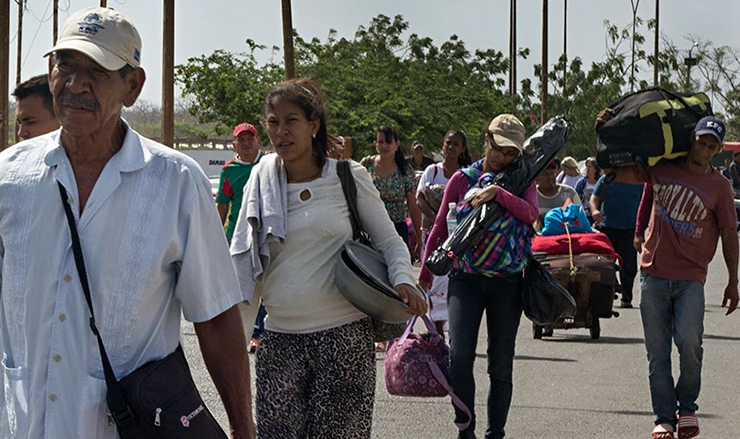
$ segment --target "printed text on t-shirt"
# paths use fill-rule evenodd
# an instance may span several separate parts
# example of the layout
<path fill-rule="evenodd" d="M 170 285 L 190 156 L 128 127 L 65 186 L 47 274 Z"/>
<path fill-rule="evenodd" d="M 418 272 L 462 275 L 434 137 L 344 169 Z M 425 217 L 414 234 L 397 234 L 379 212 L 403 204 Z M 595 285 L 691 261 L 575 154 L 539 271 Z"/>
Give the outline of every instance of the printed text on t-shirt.
<path fill-rule="evenodd" d="M 705 219 L 708 214 L 707 209 L 701 197 L 694 191 L 690 188 L 679 184 L 672 184 L 664 185 L 655 183 L 654 188 L 658 204 L 658 215 L 661 220 L 668 222 L 670 226 L 675 232 L 698 239 L 701 238 L 703 229 L 696 227 L 698 221 Z"/>

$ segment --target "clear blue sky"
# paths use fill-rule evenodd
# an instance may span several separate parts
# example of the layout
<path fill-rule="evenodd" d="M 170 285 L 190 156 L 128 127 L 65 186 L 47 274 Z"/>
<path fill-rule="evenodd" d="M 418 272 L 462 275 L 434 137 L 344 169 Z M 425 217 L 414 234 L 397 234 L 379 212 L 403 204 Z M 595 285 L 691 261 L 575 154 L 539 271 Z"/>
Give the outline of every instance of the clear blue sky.
<path fill-rule="evenodd" d="M 379 12 L 389 16 L 400 14 L 411 24 L 408 32 L 432 37 L 436 44 L 440 44 L 456 33 L 470 50 L 492 48 L 508 53 L 509 1 L 502 0 L 293 0 L 293 25 L 302 37 L 325 40 L 330 28 L 336 29 L 340 37 L 352 38 L 359 25 L 367 25 Z M 248 37 L 268 47 L 282 45 L 281 0 L 179 0 L 176 4 L 175 64 L 184 63 L 189 57 L 212 53 L 216 49 L 238 52 L 246 49 L 244 42 Z M 688 49 L 692 43 L 684 37 L 691 34 L 719 45 L 740 46 L 740 0 L 661 0 L 660 30 L 682 48 Z M 580 56 L 587 65 L 603 56 L 605 46 L 603 21 L 607 19 L 621 26 L 629 24 L 631 20 L 630 0 L 568 0 L 568 57 Z M 142 64 L 149 76 L 141 97 L 159 104 L 161 97 L 162 3 L 155 0 L 108 0 L 108 4 L 129 17 L 139 29 L 143 39 Z M 46 71 L 46 62 L 41 55 L 52 46 L 51 0 L 28 0 L 23 36 L 22 80 Z M 540 0 L 518 0 L 518 46 L 531 48 L 530 60 L 519 63 L 519 77 L 531 76 L 533 63 L 541 60 L 541 27 L 542 9 Z M 563 45 L 563 0 L 550 0 L 550 64 L 557 60 Z M 17 4 L 11 1 L 11 66 L 8 80 L 13 90 L 16 76 L 16 58 Z M 89 0 L 60 0 L 60 26 L 72 11 L 99 4 Z M 655 0 L 641 0 L 638 13 L 646 20 L 654 16 Z M 653 35 L 646 35 L 648 49 L 652 51 Z M 264 60 L 271 55 L 269 50 L 259 56 Z"/>

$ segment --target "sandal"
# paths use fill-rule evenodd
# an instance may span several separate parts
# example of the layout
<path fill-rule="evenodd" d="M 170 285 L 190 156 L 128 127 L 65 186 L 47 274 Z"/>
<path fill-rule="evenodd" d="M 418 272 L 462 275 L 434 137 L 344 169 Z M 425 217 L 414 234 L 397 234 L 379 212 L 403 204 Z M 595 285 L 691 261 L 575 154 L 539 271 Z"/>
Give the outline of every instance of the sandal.
<path fill-rule="evenodd" d="M 375 348 L 375 352 L 379 352 L 381 353 L 386 352 L 386 347 L 387 349 L 386 342 L 375 342 L 374 346 Z"/>
<path fill-rule="evenodd" d="M 693 414 L 679 414 L 678 421 L 678 439 L 690 439 L 698 436 L 700 432 L 699 427 L 698 421 L 697 417 Z"/>
<path fill-rule="evenodd" d="M 661 424 L 657 424 L 652 433 L 651 439 L 674 439 L 674 427 L 670 424 L 665 423 Z"/>

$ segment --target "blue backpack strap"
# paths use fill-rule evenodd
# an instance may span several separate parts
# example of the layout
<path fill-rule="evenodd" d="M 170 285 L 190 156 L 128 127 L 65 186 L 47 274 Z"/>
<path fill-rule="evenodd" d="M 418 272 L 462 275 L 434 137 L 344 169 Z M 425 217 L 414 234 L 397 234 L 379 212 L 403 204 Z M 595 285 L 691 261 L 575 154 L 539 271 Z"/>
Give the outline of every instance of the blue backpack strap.
<path fill-rule="evenodd" d="M 468 188 L 469 188 L 478 183 L 479 179 L 483 172 L 482 164 L 483 160 L 479 160 L 468 167 L 460 169 L 459 172 L 461 172 L 467 176 L 469 180 L 468 183 Z"/>
<path fill-rule="evenodd" d="M 578 180 L 578 181 L 575 188 L 574 188 L 579 197 L 583 202 L 583 197 L 585 186 L 586 186 L 587 178 L 582 178 Z"/>

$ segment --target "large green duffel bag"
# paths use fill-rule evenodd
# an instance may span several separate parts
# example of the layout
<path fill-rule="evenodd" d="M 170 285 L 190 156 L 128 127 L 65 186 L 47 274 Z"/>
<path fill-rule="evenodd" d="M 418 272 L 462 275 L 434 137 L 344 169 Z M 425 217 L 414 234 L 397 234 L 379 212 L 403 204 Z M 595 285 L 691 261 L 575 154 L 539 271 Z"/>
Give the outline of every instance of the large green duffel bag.
<path fill-rule="evenodd" d="M 609 106 L 616 114 L 614 118 L 596 127 L 598 137 L 597 154 L 596 159 L 601 168 L 608 168 L 638 164 L 646 166 L 653 166 L 661 159 L 671 159 L 687 155 L 691 145 L 691 134 L 697 122 L 703 117 L 713 114 L 709 98 L 704 93 L 688 94 L 680 93 L 658 88 L 652 88 L 627 95 Z"/>

